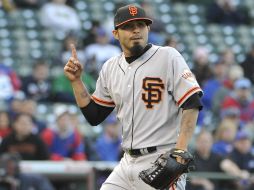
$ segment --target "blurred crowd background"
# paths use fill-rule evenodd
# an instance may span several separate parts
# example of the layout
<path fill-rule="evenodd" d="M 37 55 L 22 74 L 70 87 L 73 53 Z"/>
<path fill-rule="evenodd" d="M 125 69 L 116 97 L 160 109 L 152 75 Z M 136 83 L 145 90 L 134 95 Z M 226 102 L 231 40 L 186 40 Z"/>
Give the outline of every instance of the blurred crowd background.
<path fill-rule="evenodd" d="M 119 7 L 128 3 L 139 3 L 154 20 L 149 36 L 149 42 L 158 45 L 174 47 L 181 53 L 195 75 L 204 92 L 202 100 L 204 106 L 199 116 L 195 134 L 190 147 L 196 158 L 196 171 L 227 172 L 227 160 L 233 161 L 242 171 L 235 174 L 240 179 L 236 181 L 219 181 L 202 178 L 188 180 L 187 190 L 219 190 L 234 189 L 249 190 L 254 188 L 251 175 L 254 171 L 254 98 L 253 93 L 254 71 L 254 0 L 139 0 L 135 1 L 101 0 L 1 0 L 0 5 L 0 154 L 6 157 L 5 153 L 19 153 L 19 160 L 56 160 L 118 161 L 122 157 L 121 144 L 121 128 L 113 112 L 101 125 L 92 127 L 88 124 L 76 105 L 70 84 L 63 74 L 63 68 L 71 54 L 69 43 L 75 43 L 80 61 L 84 66 L 83 80 L 87 86 L 90 93 L 94 91 L 98 74 L 104 62 L 111 57 L 119 54 L 121 50 L 118 43 L 112 36 L 114 11 Z M 66 185 L 62 187 L 54 185 L 56 189 L 72 189 Z M 35 180 L 46 180 L 39 177 Z"/>

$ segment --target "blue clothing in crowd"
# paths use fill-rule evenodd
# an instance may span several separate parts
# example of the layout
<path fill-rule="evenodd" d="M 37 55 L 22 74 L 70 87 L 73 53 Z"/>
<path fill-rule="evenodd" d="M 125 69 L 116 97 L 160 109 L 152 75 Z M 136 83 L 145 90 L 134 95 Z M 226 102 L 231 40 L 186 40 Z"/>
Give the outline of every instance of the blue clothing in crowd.
<path fill-rule="evenodd" d="M 107 161 L 118 161 L 119 159 L 120 150 L 121 140 L 119 139 L 113 140 L 108 137 L 104 135 L 100 136 L 96 142 L 96 146 L 95 147 L 97 152 L 100 159 L 100 160 Z"/>

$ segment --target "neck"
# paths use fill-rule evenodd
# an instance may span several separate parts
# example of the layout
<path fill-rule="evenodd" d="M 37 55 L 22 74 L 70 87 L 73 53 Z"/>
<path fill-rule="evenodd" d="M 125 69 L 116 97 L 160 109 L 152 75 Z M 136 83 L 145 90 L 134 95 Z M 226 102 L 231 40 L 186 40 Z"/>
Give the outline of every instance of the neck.
<path fill-rule="evenodd" d="M 210 152 L 208 151 L 204 151 L 201 153 L 199 153 L 200 157 L 203 157 L 201 158 L 206 159 L 210 157 Z"/>
<path fill-rule="evenodd" d="M 148 50 L 152 47 L 152 44 L 147 44 L 140 53 L 139 53 L 135 55 L 131 54 L 128 56 L 126 55 L 129 55 L 125 53 L 125 57 L 127 62 L 130 63 L 134 61 L 141 56 Z"/>
<path fill-rule="evenodd" d="M 142 54 L 147 46 L 147 43 L 145 46 L 139 45 L 141 44 L 137 44 L 135 45 L 126 51 L 124 52 L 125 56 L 125 57 L 129 57 L 138 56 Z"/>
<path fill-rule="evenodd" d="M 25 139 L 26 135 L 17 134 L 16 132 L 16 138 L 17 140 L 21 140 Z"/>

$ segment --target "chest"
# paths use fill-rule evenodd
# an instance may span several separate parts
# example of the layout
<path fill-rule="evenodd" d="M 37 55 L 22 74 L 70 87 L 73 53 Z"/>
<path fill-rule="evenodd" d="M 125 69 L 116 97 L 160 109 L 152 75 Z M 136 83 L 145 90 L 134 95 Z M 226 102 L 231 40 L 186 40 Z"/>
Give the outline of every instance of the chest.
<path fill-rule="evenodd" d="M 135 64 L 125 64 L 119 65 L 117 69 L 116 76 L 111 78 L 109 86 L 111 87 L 109 89 L 112 96 L 117 103 L 123 102 L 128 103 L 129 100 L 132 99 L 143 102 L 147 107 L 147 108 L 151 108 L 153 104 L 158 103 L 162 99 L 163 95 L 167 88 L 168 82 L 168 71 L 167 64 L 162 62 L 158 62 L 157 59 L 151 59 L 145 62 L 139 62 Z"/>

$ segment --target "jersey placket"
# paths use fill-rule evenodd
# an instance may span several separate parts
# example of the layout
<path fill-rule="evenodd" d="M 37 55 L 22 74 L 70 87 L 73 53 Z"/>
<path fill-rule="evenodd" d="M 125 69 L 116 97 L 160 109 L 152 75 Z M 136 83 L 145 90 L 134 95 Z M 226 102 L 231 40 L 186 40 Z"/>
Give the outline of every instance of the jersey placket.
<path fill-rule="evenodd" d="M 124 111 L 125 119 L 126 126 L 123 126 L 123 138 L 124 136 L 123 143 L 124 147 L 132 148 L 131 146 L 133 139 L 133 129 L 134 125 L 133 116 L 133 111 L 134 107 L 133 102 L 134 104 L 133 95 L 133 83 L 135 71 L 137 66 L 136 67 L 135 60 L 132 64 L 124 63 L 127 64 L 125 71 L 125 77 L 124 77 L 122 93 L 123 100 L 125 103 Z"/>

